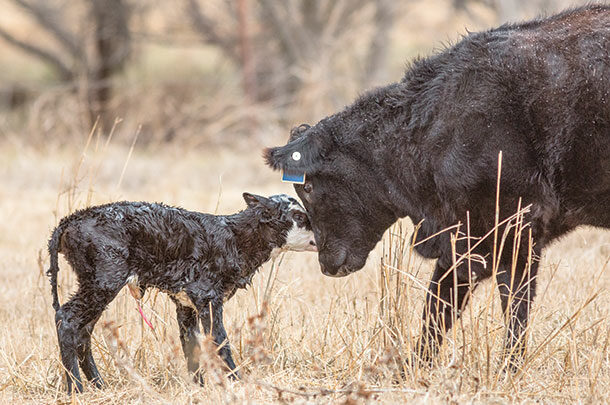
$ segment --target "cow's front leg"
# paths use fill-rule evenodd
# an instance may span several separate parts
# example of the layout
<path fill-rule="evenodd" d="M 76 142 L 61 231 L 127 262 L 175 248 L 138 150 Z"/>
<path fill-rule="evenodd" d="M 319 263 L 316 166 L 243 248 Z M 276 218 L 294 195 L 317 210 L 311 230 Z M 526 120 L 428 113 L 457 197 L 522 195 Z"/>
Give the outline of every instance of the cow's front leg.
<path fill-rule="evenodd" d="M 233 360 L 227 335 L 223 323 L 223 314 L 222 297 L 217 300 L 210 301 L 200 309 L 200 317 L 205 334 L 211 334 L 215 344 L 219 347 L 218 352 L 219 355 L 223 360 L 231 373 L 230 378 L 235 379 L 239 379 L 239 375 L 236 370 L 235 372 L 236 366 Z"/>
<path fill-rule="evenodd" d="M 525 257 L 517 263 L 518 266 L 505 265 L 497 274 L 498 287 L 500 294 L 502 307 L 505 317 L 507 326 L 505 346 L 505 355 L 509 363 L 509 367 L 513 372 L 518 368 L 522 361 L 526 346 L 526 334 L 529 318 L 529 314 L 536 292 L 536 279 L 538 268 L 538 262 L 534 260 L 531 265 L 527 266 Z"/>
<path fill-rule="evenodd" d="M 437 262 L 427 293 L 423 314 L 423 332 L 417 346 L 417 353 L 419 360 L 430 363 L 437 353 L 442 342 L 444 333 L 452 327 L 454 319 L 459 318 L 461 310 L 466 303 L 470 294 L 471 288 L 475 288 L 478 280 L 475 276 L 469 277 L 467 264 L 462 264 L 458 269 L 451 269 L 451 265 L 441 258 Z"/>

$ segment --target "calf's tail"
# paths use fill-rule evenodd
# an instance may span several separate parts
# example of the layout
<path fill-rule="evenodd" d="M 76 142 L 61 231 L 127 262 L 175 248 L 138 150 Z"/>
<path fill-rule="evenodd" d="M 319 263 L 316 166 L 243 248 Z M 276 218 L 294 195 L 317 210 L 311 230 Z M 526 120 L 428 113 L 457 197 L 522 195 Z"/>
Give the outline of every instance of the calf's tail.
<path fill-rule="evenodd" d="M 50 280 L 52 296 L 53 301 L 52 302 L 53 307 L 56 312 L 58 311 L 60 307 L 58 293 L 57 281 L 59 269 L 58 262 L 58 257 L 60 241 L 63 231 L 63 226 L 60 222 L 60 226 L 56 227 L 48 243 L 48 249 L 50 256 L 50 266 L 46 273 Z"/>

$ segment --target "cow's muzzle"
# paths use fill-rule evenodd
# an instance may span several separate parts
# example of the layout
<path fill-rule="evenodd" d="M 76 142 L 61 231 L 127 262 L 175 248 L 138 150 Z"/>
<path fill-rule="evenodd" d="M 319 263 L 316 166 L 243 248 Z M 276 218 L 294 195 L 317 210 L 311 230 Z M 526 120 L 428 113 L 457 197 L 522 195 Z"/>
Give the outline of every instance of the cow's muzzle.
<path fill-rule="evenodd" d="M 328 276 L 335 277 L 341 277 L 347 274 L 343 268 L 345 267 L 347 256 L 347 249 L 339 247 L 339 248 L 330 249 L 326 248 L 319 250 L 318 257 L 322 273 Z"/>
<path fill-rule="evenodd" d="M 321 270 L 323 274 L 327 276 L 339 278 L 340 277 L 345 277 L 355 271 L 351 270 L 348 266 L 344 265 L 341 266 L 336 268 L 328 268 L 321 263 L 320 264 Z"/>

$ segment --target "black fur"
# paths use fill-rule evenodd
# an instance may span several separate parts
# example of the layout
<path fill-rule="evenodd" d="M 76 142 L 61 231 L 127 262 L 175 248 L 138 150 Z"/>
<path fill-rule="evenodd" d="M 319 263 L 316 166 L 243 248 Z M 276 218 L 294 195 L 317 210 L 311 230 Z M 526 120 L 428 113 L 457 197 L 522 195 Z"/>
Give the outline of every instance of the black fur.
<path fill-rule="evenodd" d="M 439 54 L 413 62 L 400 82 L 370 91 L 341 112 L 321 120 L 317 125 L 296 130 L 287 145 L 265 150 L 265 160 L 274 169 L 290 168 L 307 172 L 307 184 L 294 186 L 309 214 L 319 250 L 320 267 L 326 275 L 343 276 L 361 268 L 386 229 L 400 217 L 410 216 L 415 224 L 422 222 L 418 242 L 457 222 L 465 223 L 469 212 L 471 235 L 481 237 L 494 226 L 498 153 L 503 153 L 500 207 L 501 219 L 516 212 L 519 199 L 532 208 L 525 218 L 532 233 L 535 259 L 549 242 L 580 225 L 610 228 L 610 6 L 591 5 L 547 18 L 471 34 Z M 458 286 L 454 286 L 453 275 L 444 276 L 453 263 L 448 232 L 416 246 L 422 256 L 438 259 L 431 282 L 424 316 L 428 319 L 419 349 L 422 356 L 429 357 L 435 353 L 444 331 L 451 327 L 452 314 L 467 301 L 469 276 L 466 266 L 457 267 Z M 535 290 L 538 261 L 531 263 L 531 270 L 524 275 L 528 256 L 527 242 L 518 249 L 516 272 L 511 274 L 512 232 L 502 255 L 497 276 L 503 308 L 508 315 L 507 347 L 519 358 L 523 349 L 523 336 Z M 473 263 L 474 283 L 491 276 L 491 267 Z M 493 238 L 489 238 L 474 252 L 491 260 Z M 297 162 L 289 158 L 297 149 L 305 158 Z M 458 254 L 466 251 L 465 239 L 457 242 Z"/>
<path fill-rule="evenodd" d="M 270 258 L 273 249 L 284 247 L 289 230 L 294 226 L 311 229 L 302 208 L 295 210 L 296 200 L 283 195 L 267 198 L 243 193 L 249 208 L 234 215 L 216 216 L 189 211 L 164 205 L 139 202 L 120 202 L 84 209 L 62 219 L 49 240 L 50 267 L 47 273 L 51 280 L 53 303 L 62 362 L 66 370 L 68 390 L 83 391 L 78 366 L 96 386 L 102 386 L 103 382 L 91 354 L 91 331 L 106 307 L 127 283 L 136 280 L 141 292 L 152 286 L 170 294 L 176 305 L 181 341 L 189 369 L 201 381 L 197 356 L 199 319 L 206 334 L 211 333 L 216 344 L 220 346 L 219 354 L 232 372 L 235 368 L 223 324 L 222 311 L 224 301 L 232 296 L 236 289 L 246 287 L 259 267 Z M 58 253 L 62 253 L 78 277 L 78 290 L 67 302 L 60 306 L 57 291 Z M 186 294 L 194 308 L 185 304 L 177 294 Z"/>

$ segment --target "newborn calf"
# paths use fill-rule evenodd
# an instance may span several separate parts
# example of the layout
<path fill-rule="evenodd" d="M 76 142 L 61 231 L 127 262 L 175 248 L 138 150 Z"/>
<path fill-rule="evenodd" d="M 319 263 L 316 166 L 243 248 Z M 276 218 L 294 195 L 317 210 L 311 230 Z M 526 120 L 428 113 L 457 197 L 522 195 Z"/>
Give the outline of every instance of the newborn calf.
<path fill-rule="evenodd" d="M 200 320 L 206 335 L 210 333 L 219 349 L 219 354 L 232 372 L 235 368 L 223 323 L 223 302 L 230 298 L 238 288 L 246 288 L 258 268 L 281 250 L 317 251 L 314 239 L 305 210 L 295 199 L 285 195 L 276 195 L 269 198 L 243 193 L 248 208 L 236 214 L 225 216 L 214 216 L 158 204 L 139 202 L 119 202 L 84 209 L 62 219 L 49 240 L 50 267 L 46 275 L 50 277 L 58 338 L 62 362 L 66 370 L 68 391 L 82 391 L 79 366 L 87 378 L 100 388 L 104 384 L 91 354 L 91 334 L 95 324 L 106 307 L 127 283 L 141 296 L 147 287 L 154 287 L 169 294 L 176 306 L 181 341 L 189 371 L 194 372 L 200 382 L 197 338 Z M 67 302 L 60 306 L 57 291 L 58 253 L 62 253 L 78 277 L 78 290 Z"/>

